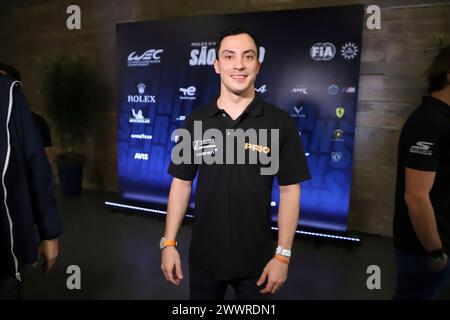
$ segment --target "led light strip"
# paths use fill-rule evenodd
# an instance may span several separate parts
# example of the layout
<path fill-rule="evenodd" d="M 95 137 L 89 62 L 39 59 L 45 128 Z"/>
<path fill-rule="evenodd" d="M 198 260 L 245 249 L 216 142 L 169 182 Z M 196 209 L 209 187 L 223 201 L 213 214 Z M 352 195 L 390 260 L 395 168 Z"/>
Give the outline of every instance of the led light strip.
<path fill-rule="evenodd" d="M 356 238 L 346 237 L 333 235 L 327 234 L 310 232 L 304 231 L 296 230 L 296 233 L 301 234 L 313 236 L 329 238 L 341 240 L 345 240 L 349 241 L 360 242 L 360 239 Z M 278 228 L 274 227 L 272 227 L 272 230 L 278 230 Z"/>
<path fill-rule="evenodd" d="M 117 207 L 127 209 L 138 210 L 146 212 L 157 213 L 165 215 L 167 215 L 167 213 L 168 212 L 159 210 L 146 208 L 142 207 L 128 205 L 117 203 L 105 201 L 104 204 L 108 206 Z M 192 218 L 195 216 L 187 214 L 184 216 L 191 218 Z"/>
<path fill-rule="evenodd" d="M 128 205 L 117 203 L 105 201 L 104 204 L 108 206 L 117 207 L 127 209 L 138 210 L 146 212 L 156 213 L 160 214 L 167 215 L 167 212 L 165 211 L 141 207 Z M 342 240 L 357 242 L 360 242 L 360 239 L 356 238 L 346 237 L 327 234 L 311 232 L 296 230 L 296 233 L 306 235 L 319 237 L 335 239 Z M 194 216 L 189 214 L 184 215 L 189 218 L 194 218 Z M 273 230 L 278 230 L 278 228 L 274 227 L 270 228 Z"/>

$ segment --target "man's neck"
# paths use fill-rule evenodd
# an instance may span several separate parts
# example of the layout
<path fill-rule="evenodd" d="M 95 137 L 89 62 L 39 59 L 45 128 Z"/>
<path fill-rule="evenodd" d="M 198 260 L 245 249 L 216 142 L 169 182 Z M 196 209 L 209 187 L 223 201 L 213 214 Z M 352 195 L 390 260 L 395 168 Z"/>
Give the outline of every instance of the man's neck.
<path fill-rule="evenodd" d="M 431 94 L 431 96 L 442 101 L 448 105 L 450 106 L 450 85 L 447 85 L 445 88 L 437 91 L 433 91 Z"/>
<path fill-rule="evenodd" d="M 249 90 L 241 95 L 237 95 L 231 92 L 225 90 L 221 90 L 221 94 L 217 100 L 217 104 L 219 108 L 223 109 L 234 119 L 238 118 L 249 104 L 254 100 L 255 94 L 254 90 Z"/>

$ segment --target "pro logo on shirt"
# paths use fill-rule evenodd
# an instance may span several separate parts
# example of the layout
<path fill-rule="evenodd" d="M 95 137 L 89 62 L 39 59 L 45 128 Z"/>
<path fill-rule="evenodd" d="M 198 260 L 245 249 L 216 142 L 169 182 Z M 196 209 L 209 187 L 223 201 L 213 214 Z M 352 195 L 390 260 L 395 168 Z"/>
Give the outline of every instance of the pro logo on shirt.
<path fill-rule="evenodd" d="M 254 151 L 266 153 L 266 154 L 270 152 L 270 148 L 266 146 L 257 145 L 255 144 L 245 143 L 244 148 L 244 150 L 249 149 Z"/>
<path fill-rule="evenodd" d="M 432 156 L 432 152 L 431 147 L 432 146 L 435 144 L 433 143 L 421 141 L 419 141 L 415 143 L 417 144 L 412 146 L 411 145 L 409 152 L 423 155 Z"/>

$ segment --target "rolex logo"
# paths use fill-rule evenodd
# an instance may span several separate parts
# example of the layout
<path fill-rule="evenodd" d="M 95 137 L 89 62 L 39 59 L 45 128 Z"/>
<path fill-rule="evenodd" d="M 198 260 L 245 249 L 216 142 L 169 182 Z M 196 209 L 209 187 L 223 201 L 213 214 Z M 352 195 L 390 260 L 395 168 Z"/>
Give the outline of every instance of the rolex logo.
<path fill-rule="evenodd" d="M 139 94 L 144 94 L 146 86 L 144 85 L 146 84 L 141 83 L 140 82 L 137 86 Z"/>

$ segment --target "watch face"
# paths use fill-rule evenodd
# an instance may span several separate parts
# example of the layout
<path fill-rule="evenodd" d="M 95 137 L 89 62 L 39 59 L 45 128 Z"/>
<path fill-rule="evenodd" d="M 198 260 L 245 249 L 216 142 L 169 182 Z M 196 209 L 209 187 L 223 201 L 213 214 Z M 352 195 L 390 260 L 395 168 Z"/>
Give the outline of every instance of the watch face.
<path fill-rule="evenodd" d="M 164 247 L 164 243 L 165 239 L 163 238 L 161 238 L 160 243 L 160 249 L 163 249 Z"/>

